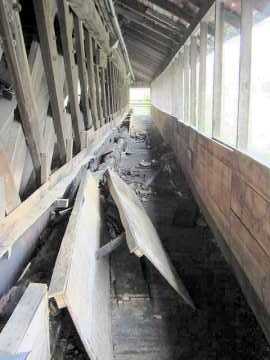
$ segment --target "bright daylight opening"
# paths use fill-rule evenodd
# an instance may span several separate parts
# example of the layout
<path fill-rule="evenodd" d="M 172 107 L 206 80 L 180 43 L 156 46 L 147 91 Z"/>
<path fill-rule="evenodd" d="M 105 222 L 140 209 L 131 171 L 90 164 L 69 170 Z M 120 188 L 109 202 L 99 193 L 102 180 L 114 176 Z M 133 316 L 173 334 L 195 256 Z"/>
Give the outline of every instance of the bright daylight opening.
<path fill-rule="evenodd" d="M 130 107 L 132 108 L 135 115 L 150 115 L 150 107 L 151 103 L 150 94 L 150 88 L 131 88 L 130 91 Z"/>

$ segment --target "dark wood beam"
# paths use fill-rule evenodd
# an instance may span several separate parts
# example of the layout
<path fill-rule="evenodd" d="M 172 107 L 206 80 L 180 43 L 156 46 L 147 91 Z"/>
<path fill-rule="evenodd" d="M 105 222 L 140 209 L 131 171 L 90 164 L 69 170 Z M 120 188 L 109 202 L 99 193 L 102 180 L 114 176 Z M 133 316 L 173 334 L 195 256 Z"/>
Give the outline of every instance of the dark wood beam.
<path fill-rule="evenodd" d="M 184 8 L 181 8 L 174 3 L 169 0 L 152 0 L 148 2 L 151 3 L 168 12 L 178 17 L 188 23 L 191 23 L 194 19 L 194 17 L 192 13 Z M 143 0 L 136 0 L 140 2 L 141 1 L 144 3 L 144 1 Z"/>
<path fill-rule="evenodd" d="M 135 23 L 141 27 L 145 28 L 157 34 L 159 35 L 157 36 L 162 36 L 172 41 L 180 44 L 181 40 L 182 40 L 182 36 L 181 36 L 175 32 L 166 29 L 154 22 L 150 21 L 149 20 L 145 18 L 140 18 L 142 17 L 132 14 L 131 14 L 127 11 L 123 9 L 122 9 L 118 11 L 120 12 L 119 13 L 126 18 L 128 22 L 131 22 Z"/>

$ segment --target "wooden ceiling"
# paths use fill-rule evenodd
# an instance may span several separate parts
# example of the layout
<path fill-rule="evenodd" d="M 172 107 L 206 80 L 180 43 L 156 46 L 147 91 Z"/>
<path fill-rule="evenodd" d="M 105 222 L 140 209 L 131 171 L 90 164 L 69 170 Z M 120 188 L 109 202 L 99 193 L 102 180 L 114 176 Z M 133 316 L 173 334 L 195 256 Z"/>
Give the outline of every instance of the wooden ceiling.
<path fill-rule="evenodd" d="M 215 0 L 116 0 L 115 3 L 119 21 L 127 47 L 136 79 L 137 84 L 148 84 L 164 69 L 181 46 L 213 3 Z"/>

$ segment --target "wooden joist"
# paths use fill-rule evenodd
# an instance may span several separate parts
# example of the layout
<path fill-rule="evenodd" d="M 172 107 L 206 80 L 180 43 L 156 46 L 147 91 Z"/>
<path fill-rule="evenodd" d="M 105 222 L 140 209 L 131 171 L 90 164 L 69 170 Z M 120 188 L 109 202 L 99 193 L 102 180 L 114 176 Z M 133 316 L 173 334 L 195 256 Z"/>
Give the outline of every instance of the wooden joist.
<path fill-rule="evenodd" d="M 43 284 L 39 284 L 31 283 L 26 290 L 24 294 L 4 328 L 0 334 L 0 359 L 5 360 L 17 355 L 17 359 L 38 360 L 50 360 L 49 329 L 49 322 L 48 305 L 47 286 Z"/>
<path fill-rule="evenodd" d="M 74 18 L 74 26 L 76 45 L 76 51 L 78 67 L 80 83 L 81 93 L 81 102 L 83 110 L 83 117 L 85 129 L 88 130 L 92 127 L 92 118 L 90 110 L 89 102 L 88 89 L 88 81 L 86 65 L 85 59 L 86 59 L 85 53 L 84 38 L 84 30 L 82 21 L 75 15 Z"/>
<path fill-rule="evenodd" d="M 39 120 L 36 101 L 34 95 L 30 72 L 27 57 L 19 14 L 13 5 L 14 1 L 0 0 L 0 30 L 3 35 L 4 45 L 4 49 L 9 69 L 13 79 L 13 83 L 15 88 L 20 115 L 24 131 L 26 141 L 29 147 L 38 182 L 40 182 L 41 161 L 40 157 L 40 153 L 42 149 L 42 139 L 39 124 Z"/>
<path fill-rule="evenodd" d="M 57 68 L 58 56 L 54 28 L 54 21 L 52 0 L 42 0 L 38 1 L 34 1 L 34 5 L 37 25 L 38 27 L 43 63 L 46 64 L 45 69 L 52 111 L 59 152 L 59 157 L 62 164 L 66 163 L 66 145 L 64 128 L 65 126 L 65 120 L 64 101 L 63 90 L 60 85 L 58 67 Z"/>
<path fill-rule="evenodd" d="M 185 302 L 193 308 L 195 307 L 189 294 L 179 277 L 163 247 L 157 232 L 152 223 L 140 201 L 132 189 L 113 171 L 109 170 L 108 182 L 110 191 L 119 211 L 122 223 L 125 229 L 127 242 L 130 252 L 139 257 L 146 256 L 168 282 L 183 299 Z"/>
<path fill-rule="evenodd" d="M 95 154 L 103 143 L 108 141 L 112 133 L 113 128 L 120 123 L 126 113 L 122 113 L 115 121 L 97 130 L 89 140 L 88 148 L 83 150 L 78 154 L 68 163 L 59 169 L 49 177 L 48 181 L 37 190 L 6 217 L 0 220 L 0 268 L 1 272 L 0 291 L 0 296 L 7 291 L 17 278 L 22 268 L 32 252 L 38 240 L 41 233 L 48 224 L 50 214 L 57 199 L 62 198 L 67 188 L 73 181 L 83 166 L 85 166 Z M 5 255 L 9 255 L 8 260 Z"/>
<path fill-rule="evenodd" d="M 105 27 L 102 22 L 102 21 L 93 1 L 75 0 L 69 0 L 69 3 L 76 15 L 82 20 L 89 31 L 95 38 L 100 46 L 103 47 L 108 55 L 111 51 L 109 43 L 109 35 Z"/>
<path fill-rule="evenodd" d="M 90 358 L 100 360 L 105 359 L 109 360 L 113 359 L 112 350 L 111 325 L 110 292 L 109 265 L 108 258 L 96 259 L 95 255 L 100 246 L 102 221 L 101 222 L 100 199 L 100 194 L 98 182 L 90 172 L 86 171 L 83 176 L 73 209 L 61 246 L 57 259 L 52 278 L 49 291 L 49 297 L 54 298 L 60 308 L 67 307 L 75 326 L 88 354 Z"/>
<path fill-rule="evenodd" d="M 64 57 L 66 74 L 68 90 L 73 130 L 74 134 L 75 146 L 76 151 L 79 151 L 81 149 L 80 136 L 80 111 L 78 97 L 78 76 L 77 67 L 75 63 L 74 52 L 73 39 L 72 35 L 73 25 L 73 18 L 70 12 L 69 7 L 66 1 L 61 0 L 57 0 L 59 23 L 60 21 L 61 35 L 61 39 L 63 47 L 63 51 Z"/>
<path fill-rule="evenodd" d="M 95 77 L 94 61 L 93 46 L 93 41 L 91 36 L 89 32 L 85 32 L 85 49 L 87 62 L 88 80 L 89 94 L 91 106 L 93 124 L 95 131 L 99 126 L 99 121 L 97 105 L 97 101 L 96 90 L 97 92 Z"/>

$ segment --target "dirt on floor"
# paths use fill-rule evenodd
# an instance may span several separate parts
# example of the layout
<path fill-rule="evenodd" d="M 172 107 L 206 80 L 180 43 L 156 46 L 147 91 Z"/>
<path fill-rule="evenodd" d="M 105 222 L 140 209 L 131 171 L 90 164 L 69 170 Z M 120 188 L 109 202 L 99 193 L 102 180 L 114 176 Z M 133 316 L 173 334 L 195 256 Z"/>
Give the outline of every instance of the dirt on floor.
<path fill-rule="evenodd" d="M 130 253 L 125 242 L 110 256 L 112 313 L 112 335 L 115 360 L 214 360 L 245 359 L 263 360 L 270 359 L 270 350 L 263 333 L 247 303 L 231 270 L 225 261 L 208 226 L 194 201 L 183 176 L 169 147 L 164 144 L 150 117 L 135 117 L 130 128 L 128 123 L 117 130 L 108 144 L 101 149 L 95 161 L 90 164 L 91 171 L 103 171 L 109 166 L 113 167 L 126 182 L 134 189 L 159 233 L 161 240 L 179 275 L 187 288 L 197 307 L 196 312 L 184 304 L 175 292 L 147 259 L 138 258 Z M 63 216 L 55 215 L 42 235 L 37 249 L 20 280 L 0 302 L 0 327 L 6 322 L 30 281 L 49 283 L 56 258 L 70 213 Z M 54 304 L 50 302 L 50 325 L 52 358 L 55 360 L 88 359 L 82 344 L 67 310 L 58 311 Z M 109 241 L 119 235 L 123 230 L 117 209 L 105 186 L 103 195 L 105 232 Z"/>

